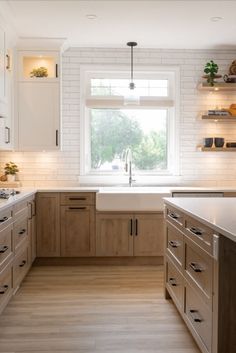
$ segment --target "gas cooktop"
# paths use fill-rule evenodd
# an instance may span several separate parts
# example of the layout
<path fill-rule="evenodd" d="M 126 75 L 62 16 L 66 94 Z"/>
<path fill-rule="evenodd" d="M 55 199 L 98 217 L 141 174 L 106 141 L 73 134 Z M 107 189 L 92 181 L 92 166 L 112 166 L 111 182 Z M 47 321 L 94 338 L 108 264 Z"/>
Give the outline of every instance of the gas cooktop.
<path fill-rule="evenodd" d="M 11 196 L 13 196 L 20 193 L 21 192 L 13 189 L 0 189 L 0 199 L 7 199 Z"/>

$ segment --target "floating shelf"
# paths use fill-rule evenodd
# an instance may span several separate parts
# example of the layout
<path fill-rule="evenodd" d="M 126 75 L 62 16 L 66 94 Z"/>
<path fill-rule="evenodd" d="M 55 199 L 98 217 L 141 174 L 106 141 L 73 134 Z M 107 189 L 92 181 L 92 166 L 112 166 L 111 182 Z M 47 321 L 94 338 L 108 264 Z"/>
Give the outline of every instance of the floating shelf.
<path fill-rule="evenodd" d="M 212 120 L 219 121 L 223 122 L 223 121 L 227 122 L 232 121 L 232 122 L 236 121 L 236 116 L 231 116 L 233 115 L 228 116 L 224 116 L 212 115 L 203 115 L 200 117 L 204 120 Z"/>
<path fill-rule="evenodd" d="M 208 147 L 199 146 L 200 150 L 204 152 L 236 152 L 236 148 L 228 148 L 224 147 L 220 148 L 214 147 L 206 148 Z"/>
<path fill-rule="evenodd" d="M 211 86 L 207 83 L 202 83 L 198 85 L 198 89 L 200 90 L 211 91 L 224 91 L 222 90 L 231 91 L 236 91 L 236 83 L 230 83 L 220 82 L 222 83 L 217 83 L 213 86 Z"/>

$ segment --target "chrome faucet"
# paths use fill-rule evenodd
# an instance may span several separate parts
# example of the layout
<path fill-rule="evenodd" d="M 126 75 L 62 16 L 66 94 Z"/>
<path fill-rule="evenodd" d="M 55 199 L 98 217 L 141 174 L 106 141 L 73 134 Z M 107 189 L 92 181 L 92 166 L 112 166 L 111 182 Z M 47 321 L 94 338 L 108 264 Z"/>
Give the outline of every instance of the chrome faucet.
<path fill-rule="evenodd" d="M 131 187 L 134 181 L 135 182 L 134 178 L 133 180 L 132 167 L 132 152 L 130 148 L 127 148 L 125 151 L 125 171 L 128 172 L 129 172 L 129 186 Z"/>

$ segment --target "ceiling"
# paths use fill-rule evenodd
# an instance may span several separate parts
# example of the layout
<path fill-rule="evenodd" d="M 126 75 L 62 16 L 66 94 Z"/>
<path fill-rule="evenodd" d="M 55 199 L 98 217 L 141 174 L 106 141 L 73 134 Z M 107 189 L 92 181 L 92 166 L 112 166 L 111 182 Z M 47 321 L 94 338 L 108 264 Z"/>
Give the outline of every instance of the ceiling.
<path fill-rule="evenodd" d="M 183 49 L 208 48 L 236 48 L 236 23 L 235 19 L 236 7 L 236 0 L 227 1 L 190 0 L 186 1 L 132 0 L 90 0 L 84 1 L 72 0 L 46 0 L 36 1 L 7 0 L 0 2 L 5 2 L 10 21 L 14 26 L 19 36 L 34 37 L 66 37 L 70 46 L 89 47 L 126 47 L 126 41 L 137 41 L 140 48 L 179 48 Z M 222 17 L 220 21 L 212 21 L 211 17 Z M 96 19 L 88 19 L 86 15 L 96 15 Z"/>

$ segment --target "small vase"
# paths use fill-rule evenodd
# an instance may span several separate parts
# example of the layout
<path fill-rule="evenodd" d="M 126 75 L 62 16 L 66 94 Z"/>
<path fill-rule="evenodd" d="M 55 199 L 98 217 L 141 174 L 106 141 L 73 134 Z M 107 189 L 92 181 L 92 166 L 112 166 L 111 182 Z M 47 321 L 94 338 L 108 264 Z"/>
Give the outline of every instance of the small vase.
<path fill-rule="evenodd" d="M 7 181 L 10 182 L 15 182 L 15 174 L 7 174 Z"/>

